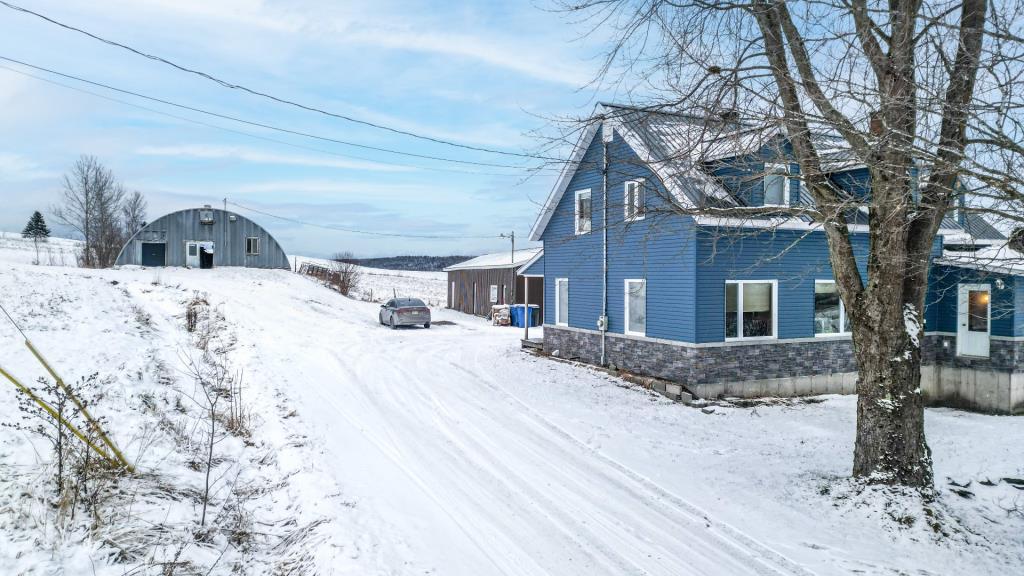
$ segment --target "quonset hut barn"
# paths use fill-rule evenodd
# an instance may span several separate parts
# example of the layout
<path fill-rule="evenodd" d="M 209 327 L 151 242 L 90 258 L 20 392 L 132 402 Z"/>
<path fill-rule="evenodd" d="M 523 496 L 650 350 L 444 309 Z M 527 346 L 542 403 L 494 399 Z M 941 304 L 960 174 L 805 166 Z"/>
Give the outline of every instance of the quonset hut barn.
<path fill-rule="evenodd" d="M 256 268 L 290 268 L 287 256 L 275 239 L 259 225 L 240 215 L 206 205 L 201 208 L 187 209 L 167 214 L 146 225 L 129 239 L 121 251 L 115 265 L 182 266 L 205 269 L 222 266 L 232 266 Z"/>

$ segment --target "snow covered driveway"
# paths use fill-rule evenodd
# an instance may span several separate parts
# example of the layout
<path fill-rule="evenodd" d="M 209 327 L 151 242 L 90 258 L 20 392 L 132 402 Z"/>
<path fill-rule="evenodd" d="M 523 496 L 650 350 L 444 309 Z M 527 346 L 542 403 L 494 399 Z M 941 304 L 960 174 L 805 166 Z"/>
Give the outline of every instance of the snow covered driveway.
<path fill-rule="evenodd" d="M 552 575 L 809 574 L 1011 574 L 1024 568 L 1024 494 L 1000 479 L 1024 477 L 1022 420 L 935 408 L 925 415 L 946 537 L 937 538 L 925 512 L 882 494 L 859 498 L 843 484 L 850 471 L 855 410 L 852 397 L 827 397 L 817 402 L 699 410 L 670 402 L 599 371 L 523 353 L 517 343 L 522 332 L 449 311 L 434 310 L 435 318 L 456 324 L 393 331 L 377 325 L 377 305 L 348 299 L 290 272 L 237 269 L 86 270 L 0 263 L 0 288 L 46 349 L 72 351 L 58 361 L 87 364 L 71 368 L 107 371 L 147 357 L 138 346 L 152 346 L 173 363 L 185 302 L 200 291 L 222 312 L 237 342 L 231 354 L 268 418 L 258 437 L 274 448 L 289 479 L 283 492 L 269 492 L 260 519 L 280 523 L 309 508 L 338 521 L 322 529 L 320 574 Z M 135 307 L 154 317 L 146 338 L 123 334 Z M 3 360 L 28 373 L 16 334 L 7 330 Z M 114 332 L 118 344 L 97 354 L 89 343 L 110 341 Z M 970 498 L 954 495 L 950 486 L 967 486 Z M 136 393 L 125 381 L 126 401 Z"/>
<path fill-rule="evenodd" d="M 238 333 L 260 351 L 246 368 L 255 378 L 286 381 L 298 399 L 299 413 L 316 428 L 340 485 L 354 492 L 356 501 L 380 514 L 382 557 L 405 556 L 416 568 L 443 574 L 801 574 L 797 567 L 734 529 L 706 518 L 699 510 L 642 475 L 592 449 L 512 395 L 505 382 L 535 375 L 538 367 L 515 348 L 519 331 L 490 327 L 478 319 L 435 310 L 435 318 L 456 320 L 457 325 L 392 331 L 376 324 L 376 306 L 340 298 L 294 276 L 280 286 L 264 283 L 222 294 L 211 274 L 207 287 L 215 302 L 223 298 L 225 315 L 239 326 Z"/>

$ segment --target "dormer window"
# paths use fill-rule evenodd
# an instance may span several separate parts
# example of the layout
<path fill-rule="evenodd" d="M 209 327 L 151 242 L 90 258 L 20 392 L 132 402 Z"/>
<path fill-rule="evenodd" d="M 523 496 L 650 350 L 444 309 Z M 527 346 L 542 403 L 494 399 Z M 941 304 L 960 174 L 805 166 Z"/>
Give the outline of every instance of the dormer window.
<path fill-rule="evenodd" d="M 765 164 L 764 189 L 763 205 L 768 206 L 790 206 L 790 182 L 791 180 L 789 166 L 786 164 Z"/>
<path fill-rule="evenodd" d="M 626 221 L 640 220 L 644 218 L 646 209 L 646 200 L 645 195 L 644 180 L 634 180 L 625 182 L 624 195 L 624 216 Z"/>
<path fill-rule="evenodd" d="M 214 224 L 214 214 L 212 209 L 201 209 L 199 215 L 201 224 Z"/>

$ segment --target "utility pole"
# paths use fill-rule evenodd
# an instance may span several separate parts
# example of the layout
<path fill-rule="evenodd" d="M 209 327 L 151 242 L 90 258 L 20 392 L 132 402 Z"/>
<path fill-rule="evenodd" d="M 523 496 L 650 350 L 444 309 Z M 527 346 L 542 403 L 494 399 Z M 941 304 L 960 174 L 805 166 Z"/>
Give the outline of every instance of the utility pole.
<path fill-rule="evenodd" d="M 498 236 L 501 238 L 509 238 L 511 241 L 511 256 L 510 263 L 512 267 L 512 275 L 511 298 L 512 303 L 515 304 L 516 288 L 515 252 L 515 233 L 514 230 L 507 234 L 503 233 Z"/>

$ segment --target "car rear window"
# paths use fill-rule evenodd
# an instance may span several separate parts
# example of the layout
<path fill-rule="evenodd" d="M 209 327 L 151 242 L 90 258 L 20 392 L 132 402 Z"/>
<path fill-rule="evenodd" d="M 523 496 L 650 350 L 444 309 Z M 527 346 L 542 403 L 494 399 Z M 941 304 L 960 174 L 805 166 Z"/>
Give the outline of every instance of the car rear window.
<path fill-rule="evenodd" d="M 396 307 L 424 307 L 426 306 L 422 300 L 413 298 L 409 298 L 405 299 L 399 299 L 395 301 Z"/>

